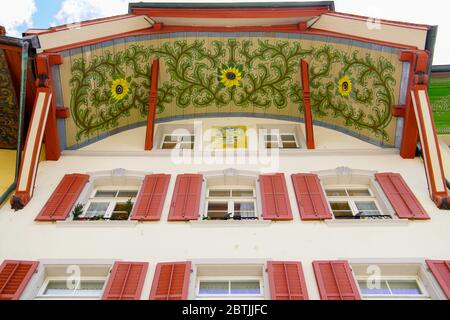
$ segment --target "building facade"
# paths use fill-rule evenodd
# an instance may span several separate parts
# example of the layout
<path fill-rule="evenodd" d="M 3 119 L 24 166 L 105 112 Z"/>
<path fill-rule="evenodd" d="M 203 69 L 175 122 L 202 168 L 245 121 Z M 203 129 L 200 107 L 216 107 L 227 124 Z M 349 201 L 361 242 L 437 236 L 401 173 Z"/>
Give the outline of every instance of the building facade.
<path fill-rule="evenodd" d="M 336 12 L 333 2 L 306 3 L 173 5 L 142 3 L 130 4 L 129 14 L 42 30 L 30 29 L 26 35 L 40 40 L 35 60 L 37 88 L 16 188 L 9 203 L 0 209 L 0 299 L 349 299 L 450 299 L 450 216 L 445 171 L 450 172 L 440 150 L 427 91 L 436 28 L 429 26 L 372 19 Z"/>

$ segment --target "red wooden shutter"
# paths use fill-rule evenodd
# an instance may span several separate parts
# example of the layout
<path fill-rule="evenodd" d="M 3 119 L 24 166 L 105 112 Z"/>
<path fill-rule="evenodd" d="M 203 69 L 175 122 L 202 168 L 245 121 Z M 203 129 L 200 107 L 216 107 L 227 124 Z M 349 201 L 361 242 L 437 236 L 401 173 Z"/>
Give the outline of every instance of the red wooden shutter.
<path fill-rule="evenodd" d="M 18 300 L 23 292 L 25 288 L 38 266 L 39 262 L 33 261 L 25 261 L 9 260 L 5 260 L 0 266 L 0 300 Z"/>
<path fill-rule="evenodd" d="M 283 173 L 277 173 L 275 174 L 260 175 L 259 178 L 260 189 L 262 200 L 262 215 L 265 220 L 292 220 L 293 218 L 285 178 Z"/>
<path fill-rule="evenodd" d="M 62 179 L 53 193 L 35 220 L 38 221 L 50 221 L 65 220 L 68 216 L 78 198 L 89 179 L 89 175 L 81 174 L 67 174 Z"/>
<path fill-rule="evenodd" d="M 426 262 L 429 268 L 445 294 L 448 300 L 450 300 L 450 260 L 444 261 L 446 260 L 427 260 Z"/>
<path fill-rule="evenodd" d="M 306 284 L 301 263 L 299 262 L 275 261 L 270 261 L 267 263 L 269 278 L 269 283 L 271 298 L 273 300 L 308 300 L 308 296 Z"/>
<path fill-rule="evenodd" d="M 314 261 L 313 264 L 315 275 L 320 294 L 322 300 L 360 300 L 361 298 L 350 267 L 347 261 L 338 260 L 334 261 Z"/>
<path fill-rule="evenodd" d="M 419 220 L 430 219 L 425 210 L 400 174 L 396 173 L 376 173 L 375 177 L 400 219 L 417 219 Z"/>
<path fill-rule="evenodd" d="M 191 262 L 187 261 L 188 262 L 159 263 L 157 265 L 153 281 L 150 296 L 150 300 L 187 300 L 191 268 Z"/>
<path fill-rule="evenodd" d="M 140 298 L 144 283 L 148 267 L 148 263 L 144 262 L 115 262 L 102 297 L 103 300 L 140 300 Z"/>
<path fill-rule="evenodd" d="M 324 192 L 320 182 L 319 177 L 315 174 L 295 174 L 291 176 L 294 188 L 300 215 L 302 220 L 317 220 L 332 219 L 332 215 Z"/>
<path fill-rule="evenodd" d="M 175 186 L 168 221 L 176 221 L 197 220 L 199 216 L 199 210 L 202 187 L 203 177 L 201 174 L 184 174 L 178 175 Z"/>
<path fill-rule="evenodd" d="M 150 221 L 155 221 L 160 220 L 170 180 L 170 175 L 162 174 L 146 175 L 142 185 L 131 215 L 131 220 Z"/>

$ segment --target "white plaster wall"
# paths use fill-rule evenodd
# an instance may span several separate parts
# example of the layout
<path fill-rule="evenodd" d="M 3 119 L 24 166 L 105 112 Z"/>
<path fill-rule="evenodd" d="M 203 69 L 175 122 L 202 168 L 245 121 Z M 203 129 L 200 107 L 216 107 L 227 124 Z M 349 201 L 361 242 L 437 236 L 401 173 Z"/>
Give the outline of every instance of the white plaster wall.
<path fill-rule="evenodd" d="M 40 164 L 37 176 L 34 197 L 24 210 L 15 213 L 6 206 L 0 209 L 0 261 L 5 259 L 111 259 L 149 262 L 150 266 L 143 292 L 143 298 L 148 298 L 156 262 L 179 261 L 197 259 L 253 259 L 296 260 L 302 261 L 309 292 L 311 299 L 319 299 L 311 262 L 315 260 L 362 258 L 411 258 L 450 259 L 450 212 L 438 210 L 429 197 L 423 164 L 419 159 L 403 160 L 396 151 L 382 150 L 334 131 L 315 127 L 316 140 L 319 146 L 330 149 L 334 145 L 341 147 L 331 151 L 300 151 L 296 154 L 280 155 L 278 171 L 286 174 L 294 220 L 287 222 L 256 223 L 246 226 L 238 224 L 206 225 L 209 223 L 167 222 L 167 218 L 176 174 L 232 168 L 257 171 L 261 166 L 249 164 L 208 166 L 203 164 L 183 165 L 173 165 L 169 156 L 147 152 L 125 156 L 98 153 L 92 156 L 85 150 L 77 151 L 61 157 L 58 162 L 44 162 Z M 293 173 L 332 169 L 340 166 L 384 172 L 400 172 L 432 218 L 428 221 L 412 221 L 404 224 L 386 223 L 379 225 L 355 224 L 344 226 L 333 226 L 324 222 L 301 222 L 290 177 Z M 94 227 L 89 221 L 77 228 L 63 223 L 50 223 L 34 222 L 35 218 L 64 174 L 111 170 L 116 168 L 161 173 L 171 173 L 172 177 L 161 221 L 135 224 L 126 222 L 117 227 L 105 226 Z M 115 150 L 128 147 L 133 150 L 143 141 L 141 128 L 115 136 L 88 147 L 89 150 L 105 150 L 114 146 Z M 258 119 L 219 119 L 209 123 L 256 125 L 262 121 Z M 354 151 L 350 153 L 342 148 L 354 147 Z"/>

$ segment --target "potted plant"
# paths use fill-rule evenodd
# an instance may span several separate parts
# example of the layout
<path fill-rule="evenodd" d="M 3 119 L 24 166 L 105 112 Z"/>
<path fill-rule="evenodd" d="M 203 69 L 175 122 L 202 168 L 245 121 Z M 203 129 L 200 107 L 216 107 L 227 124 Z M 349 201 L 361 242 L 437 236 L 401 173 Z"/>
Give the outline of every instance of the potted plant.
<path fill-rule="evenodd" d="M 72 212 L 73 218 L 73 220 L 77 221 L 78 220 L 83 220 L 79 217 L 83 214 L 83 205 L 80 203 L 78 203 L 74 208 Z"/>

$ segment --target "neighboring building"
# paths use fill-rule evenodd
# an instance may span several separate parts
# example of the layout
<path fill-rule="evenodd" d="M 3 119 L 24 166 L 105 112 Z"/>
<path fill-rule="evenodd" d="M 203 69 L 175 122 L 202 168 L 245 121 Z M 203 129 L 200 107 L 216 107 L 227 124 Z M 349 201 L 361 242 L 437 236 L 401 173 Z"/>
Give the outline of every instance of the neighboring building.
<path fill-rule="evenodd" d="M 442 157 L 444 165 L 444 169 L 447 179 L 447 181 L 450 180 L 450 65 L 441 65 L 439 66 L 433 66 L 432 71 L 429 91 L 430 101 L 433 111 L 434 120 L 436 125 L 436 132 L 440 142 Z"/>
<path fill-rule="evenodd" d="M 305 3 L 213 4 L 130 4 L 129 14 L 40 30 L 32 29 L 25 34 L 40 43 L 34 63 L 38 85 L 17 185 L 11 204 L 0 209 L 0 299 L 229 299 L 450 299 L 449 196 L 427 91 L 436 27 L 366 18 L 337 12 L 332 1 Z M 41 148 L 45 151 L 46 161 L 38 162 Z M 418 156 L 418 141 L 423 159 Z"/>

